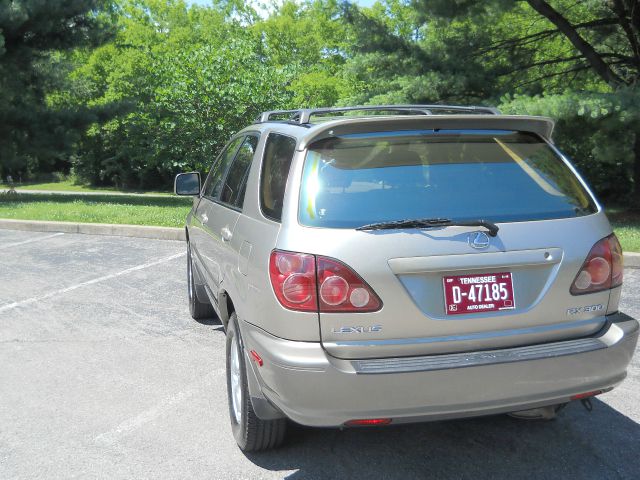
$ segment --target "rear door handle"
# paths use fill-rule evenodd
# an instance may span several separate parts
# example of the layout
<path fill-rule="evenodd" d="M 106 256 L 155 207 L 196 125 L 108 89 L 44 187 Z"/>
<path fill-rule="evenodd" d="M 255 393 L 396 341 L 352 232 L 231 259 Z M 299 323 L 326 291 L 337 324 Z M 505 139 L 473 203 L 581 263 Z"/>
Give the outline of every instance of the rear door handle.
<path fill-rule="evenodd" d="M 221 237 L 223 241 L 230 241 L 233 235 L 231 231 L 228 227 L 223 227 L 221 231 Z"/>

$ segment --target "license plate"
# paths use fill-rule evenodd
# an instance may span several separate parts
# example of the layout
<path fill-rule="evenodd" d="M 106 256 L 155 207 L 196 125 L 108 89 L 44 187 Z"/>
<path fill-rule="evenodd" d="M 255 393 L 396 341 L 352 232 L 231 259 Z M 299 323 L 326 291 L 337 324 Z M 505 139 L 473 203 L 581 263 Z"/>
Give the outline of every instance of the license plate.
<path fill-rule="evenodd" d="M 445 301 L 445 310 L 447 315 L 478 313 L 514 309 L 515 303 L 511 271 L 498 273 L 452 276 L 443 277 Z"/>

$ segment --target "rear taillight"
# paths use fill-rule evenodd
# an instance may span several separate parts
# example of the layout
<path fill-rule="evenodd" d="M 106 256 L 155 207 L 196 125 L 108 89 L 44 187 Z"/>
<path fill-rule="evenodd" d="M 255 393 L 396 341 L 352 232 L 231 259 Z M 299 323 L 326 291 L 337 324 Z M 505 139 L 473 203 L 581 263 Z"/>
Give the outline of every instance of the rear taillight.
<path fill-rule="evenodd" d="M 317 311 L 317 301 L 315 273 L 316 269 L 314 256 L 297 253 L 273 251 L 270 258 L 269 272 L 274 291 L 280 303 L 287 308 L 300 311 Z"/>
<path fill-rule="evenodd" d="M 319 256 L 317 260 L 317 279 L 319 287 L 319 303 L 321 312 L 369 312 L 378 310 L 381 305 L 380 300 L 370 287 L 351 268 L 336 260 Z"/>
<path fill-rule="evenodd" d="M 612 259 L 612 269 L 611 288 L 613 288 L 622 285 L 623 281 L 624 265 L 624 260 L 622 248 L 615 234 L 611 234 L 608 238 L 610 246 Z"/>
<path fill-rule="evenodd" d="M 279 301 L 285 308 L 301 311 L 338 312 L 372 312 L 380 309 L 382 305 L 380 299 L 360 276 L 346 265 L 334 259 L 292 252 L 272 251 L 269 269 L 272 286 Z"/>
<path fill-rule="evenodd" d="M 600 240 L 593 246 L 575 279 L 570 290 L 571 294 L 578 295 L 596 292 L 613 288 L 622 284 L 623 276 L 623 256 L 621 246 L 615 234 L 611 235 Z"/>

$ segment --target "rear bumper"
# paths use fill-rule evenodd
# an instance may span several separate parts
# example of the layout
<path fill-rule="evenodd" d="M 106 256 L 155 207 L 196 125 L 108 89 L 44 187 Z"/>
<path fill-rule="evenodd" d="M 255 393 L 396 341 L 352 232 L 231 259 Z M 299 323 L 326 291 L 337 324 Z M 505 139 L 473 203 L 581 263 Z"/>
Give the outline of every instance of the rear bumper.
<path fill-rule="evenodd" d="M 246 351 L 255 350 L 265 362 L 260 368 L 247 357 L 247 363 L 252 366 L 254 386 L 253 392 L 257 392 L 288 417 L 301 424 L 313 426 L 339 426 L 352 419 L 377 418 L 392 418 L 394 423 L 457 418 L 523 410 L 569 401 L 572 395 L 591 391 L 611 389 L 623 380 L 638 340 L 638 321 L 620 312 L 608 317 L 609 321 L 599 334 L 590 338 L 525 347 L 459 354 L 387 359 L 343 360 L 327 355 L 320 343 L 283 340 L 245 322 L 240 325 Z"/>

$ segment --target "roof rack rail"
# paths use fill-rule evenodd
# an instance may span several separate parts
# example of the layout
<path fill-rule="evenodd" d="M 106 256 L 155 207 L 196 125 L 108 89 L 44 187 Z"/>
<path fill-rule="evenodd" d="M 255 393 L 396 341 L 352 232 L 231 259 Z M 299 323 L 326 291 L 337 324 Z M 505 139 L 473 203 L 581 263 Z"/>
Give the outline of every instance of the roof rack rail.
<path fill-rule="evenodd" d="M 335 113 L 340 113 L 362 111 L 396 112 L 399 113 L 421 115 L 433 115 L 438 113 L 462 113 L 485 114 L 499 115 L 500 111 L 494 107 L 476 106 L 440 105 L 377 105 L 371 106 L 336 107 L 305 109 L 283 110 L 266 111 L 262 113 L 255 123 L 262 123 L 272 121 L 272 117 L 284 117 L 281 121 L 298 124 L 309 124 L 312 116 L 317 115 L 325 115 Z"/>

